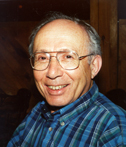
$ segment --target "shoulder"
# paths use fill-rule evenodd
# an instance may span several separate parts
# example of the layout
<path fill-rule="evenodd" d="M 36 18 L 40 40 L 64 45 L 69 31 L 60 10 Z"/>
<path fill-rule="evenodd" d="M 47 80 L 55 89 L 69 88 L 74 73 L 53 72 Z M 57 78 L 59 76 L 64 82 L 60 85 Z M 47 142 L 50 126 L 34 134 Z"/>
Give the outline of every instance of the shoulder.
<path fill-rule="evenodd" d="M 119 106 L 115 104 L 104 95 L 100 93 L 99 94 L 96 101 L 95 100 L 95 104 L 104 109 L 109 113 L 114 116 L 117 117 L 119 116 L 117 115 L 124 117 L 126 120 L 126 111 L 122 108 Z"/>
<path fill-rule="evenodd" d="M 22 123 L 26 126 L 25 127 L 29 125 L 30 124 L 34 124 L 37 118 L 39 118 L 41 114 L 41 102 L 40 102 L 36 104 L 33 108 L 28 114 L 25 118 Z"/>
<path fill-rule="evenodd" d="M 126 123 L 126 111 L 122 108 L 119 106 L 115 104 L 111 101 L 104 95 L 100 93 L 99 94 L 95 102 L 95 104 L 101 108 L 101 109 L 105 110 L 108 114 L 112 116 L 116 119 L 118 123 L 123 123 L 125 121 Z"/>
<path fill-rule="evenodd" d="M 20 131 L 21 128 L 22 131 L 26 129 L 27 130 L 26 128 L 30 128 L 28 129 L 32 128 L 32 127 L 34 124 L 37 118 L 39 118 L 41 114 L 41 103 L 39 103 L 41 102 L 37 103 L 31 111 L 30 111 L 22 122 L 17 128 L 15 132 Z"/>
<path fill-rule="evenodd" d="M 30 135 L 33 130 L 34 130 L 34 126 L 36 125 L 34 125 L 36 122 L 36 120 L 42 118 L 40 117 L 41 113 L 41 103 L 39 102 L 29 113 L 22 122 L 17 128 L 14 133 L 10 141 L 9 142 L 7 147 L 14 146 L 19 146 L 24 142 L 29 142 L 30 140 L 31 135 Z M 29 136 L 29 140 L 27 140 L 27 136 Z"/>
<path fill-rule="evenodd" d="M 100 109 L 105 111 L 106 113 L 106 115 L 108 115 L 110 119 L 110 121 L 116 123 L 116 125 L 120 128 L 120 132 L 121 130 L 125 135 L 126 137 L 126 111 L 119 106 L 115 104 L 111 101 L 104 95 L 100 93 L 99 92 L 99 97 L 98 95 L 96 102 L 95 100 L 95 105 L 97 105 Z"/>
<path fill-rule="evenodd" d="M 110 137 L 111 136 L 116 139 L 117 142 L 121 142 L 122 144 L 126 144 L 126 111 L 119 106 L 115 104 L 111 101 L 105 96 L 103 94 L 99 93 L 99 97 L 98 95 L 96 102 L 95 100 L 95 106 L 96 104 L 99 108 L 101 110 L 105 111 L 105 115 L 102 117 L 106 118 L 109 117 L 108 121 L 107 122 L 106 127 L 103 134 L 102 135 L 101 140 L 102 138 L 102 142 L 108 135 Z"/>

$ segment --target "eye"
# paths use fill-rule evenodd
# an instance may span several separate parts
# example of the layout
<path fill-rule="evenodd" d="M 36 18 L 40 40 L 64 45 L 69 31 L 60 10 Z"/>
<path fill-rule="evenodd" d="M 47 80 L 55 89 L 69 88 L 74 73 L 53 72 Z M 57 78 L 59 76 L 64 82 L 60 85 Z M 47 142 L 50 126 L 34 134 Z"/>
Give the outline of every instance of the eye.
<path fill-rule="evenodd" d="M 73 58 L 73 56 L 71 54 L 67 53 L 63 54 L 60 55 L 60 60 L 65 61 L 72 60 Z"/>
<path fill-rule="evenodd" d="M 65 58 L 68 59 L 73 58 L 71 55 L 66 55 Z"/>
<path fill-rule="evenodd" d="M 38 61 L 41 62 L 46 62 L 48 60 L 48 56 L 45 55 L 47 54 L 36 54 L 35 59 L 38 63 Z"/>
<path fill-rule="evenodd" d="M 72 52 L 62 52 L 64 53 L 59 53 L 58 55 L 58 59 L 63 62 L 74 62 L 72 61 L 76 60 L 76 54 L 75 54 Z"/>
<path fill-rule="evenodd" d="M 71 53 L 68 53 L 64 54 L 64 59 L 67 60 L 75 60 L 76 58 L 75 54 Z"/>
<path fill-rule="evenodd" d="M 41 56 L 37 58 L 39 59 L 37 60 L 46 60 L 46 57 Z"/>

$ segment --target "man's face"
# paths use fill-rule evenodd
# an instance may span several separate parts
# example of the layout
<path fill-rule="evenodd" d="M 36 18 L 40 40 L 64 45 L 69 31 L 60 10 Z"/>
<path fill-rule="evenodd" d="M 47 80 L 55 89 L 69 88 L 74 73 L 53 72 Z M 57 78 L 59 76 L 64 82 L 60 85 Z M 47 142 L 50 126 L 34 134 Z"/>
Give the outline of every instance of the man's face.
<path fill-rule="evenodd" d="M 87 57 L 80 61 L 80 63 L 79 67 L 73 70 L 66 70 L 62 68 L 55 57 L 52 57 L 49 65 L 48 68 L 42 71 L 37 71 L 35 70 L 33 71 L 36 85 L 38 89 L 42 95 L 46 100 L 50 106 L 57 107 L 63 107 L 73 102 L 78 98 L 89 90 L 91 86 L 91 71 L 90 66 L 88 63 L 88 59 Z M 39 52 L 43 51 L 48 52 L 58 51 L 71 50 L 76 51 L 76 53 L 80 56 L 87 55 L 88 53 L 87 49 L 88 43 L 89 42 L 88 37 L 84 29 L 78 25 L 71 21 L 67 20 L 63 20 L 59 19 L 51 22 L 44 26 L 37 34 L 35 38 L 33 52 Z M 56 55 L 56 53 L 51 53 L 52 56 Z"/>

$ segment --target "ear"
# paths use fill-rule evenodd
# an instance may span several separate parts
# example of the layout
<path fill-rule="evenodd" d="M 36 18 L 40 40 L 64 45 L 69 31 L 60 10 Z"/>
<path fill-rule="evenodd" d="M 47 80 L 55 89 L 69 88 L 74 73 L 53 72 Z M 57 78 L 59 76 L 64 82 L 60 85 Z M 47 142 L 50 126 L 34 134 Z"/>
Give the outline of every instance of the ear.
<path fill-rule="evenodd" d="M 97 75 L 101 68 L 102 64 L 102 59 L 100 55 L 95 55 L 97 56 L 94 56 L 92 60 L 90 65 L 91 71 L 91 79 L 92 79 Z"/>

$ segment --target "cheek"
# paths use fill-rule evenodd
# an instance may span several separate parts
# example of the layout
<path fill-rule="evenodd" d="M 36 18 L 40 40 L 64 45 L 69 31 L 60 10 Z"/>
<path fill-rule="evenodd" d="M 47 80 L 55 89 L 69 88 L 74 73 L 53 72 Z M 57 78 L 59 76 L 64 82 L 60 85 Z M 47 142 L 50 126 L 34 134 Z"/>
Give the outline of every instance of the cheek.
<path fill-rule="evenodd" d="M 81 75 L 80 73 L 80 79 L 81 85 L 89 87 L 88 86 L 90 85 L 91 79 L 91 72 L 90 65 L 88 64 L 81 64 L 80 67 L 80 71 Z M 79 75 L 79 74 L 78 73 L 78 75 Z"/>
<path fill-rule="evenodd" d="M 69 92 L 70 90 L 73 95 L 73 99 L 75 100 L 79 97 L 86 92 L 87 92 L 87 90 L 89 86 L 87 80 L 87 75 L 84 68 L 80 67 L 78 68 L 74 71 L 69 74 L 69 76 L 72 80 L 72 87 L 70 87 Z"/>
<path fill-rule="evenodd" d="M 71 79 L 72 80 L 71 84 L 72 82 L 72 86 L 74 90 L 75 93 L 77 90 L 82 88 L 82 85 L 83 87 L 86 80 L 85 77 L 85 70 L 81 67 L 80 67 L 76 69 L 68 72 L 67 74 L 70 80 Z"/>
<path fill-rule="evenodd" d="M 44 73 L 41 71 L 33 71 L 33 74 L 36 81 L 38 82 L 42 80 L 44 76 Z"/>
<path fill-rule="evenodd" d="M 33 72 L 36 85 L 37 88 L 40 93 L 44 98 L 45 96 L 43 91 L 44 91 L 43 85 L 42 81 L 43 83 L 43 78 L 44 76 L 42 71 L 35 71 Z"/>
<path fill-rule="evenodd" d="M 89 64 L 88 63 L 88 58 L 85 59 L 84 58 L 81 62 L 80 67 L 81 68 L 84 75 L 88 77 L 91 77 L 91 69 Z"/>

